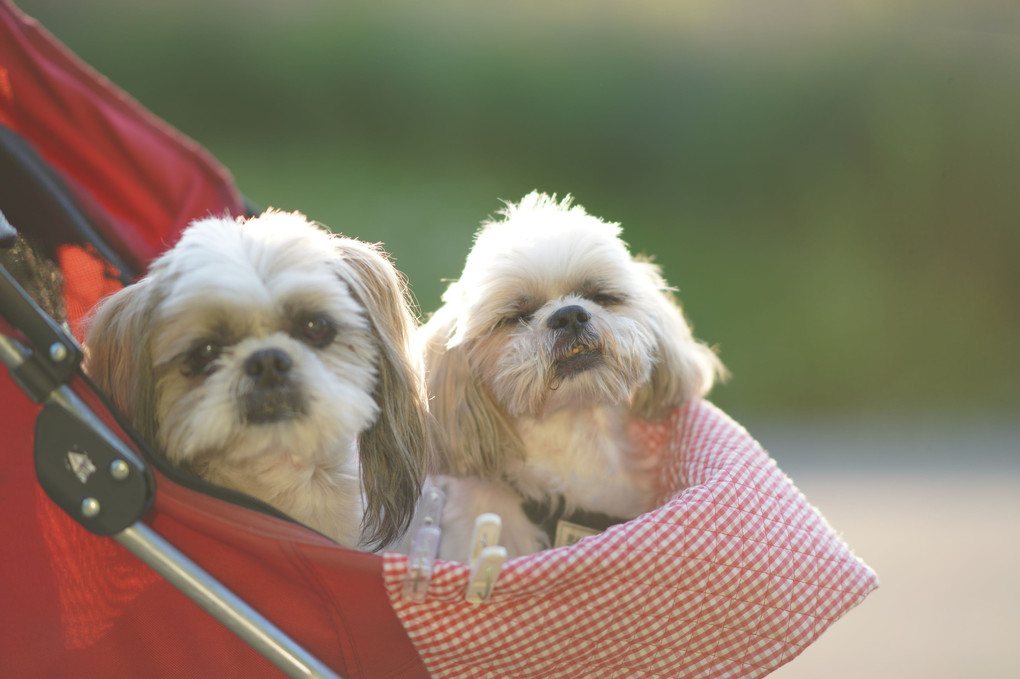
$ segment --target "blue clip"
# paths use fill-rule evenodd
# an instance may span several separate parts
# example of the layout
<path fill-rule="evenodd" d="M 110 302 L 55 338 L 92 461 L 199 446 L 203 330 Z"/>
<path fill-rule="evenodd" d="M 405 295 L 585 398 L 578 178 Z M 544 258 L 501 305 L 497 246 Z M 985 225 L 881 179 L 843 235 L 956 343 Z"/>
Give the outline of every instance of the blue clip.
<path fill-rule="evenodd" d="M 417 526 L 408 556 L 408 571 L 403 584 L 402 593 L 403 600 L 418 603 L 424 602 L 430 584 L 434 566 L 438 553 L 441 535 L 440 522 L 445 501 L 445 494 L 438 488 L 429 484 L 424 490 L 419 502 Z"/>

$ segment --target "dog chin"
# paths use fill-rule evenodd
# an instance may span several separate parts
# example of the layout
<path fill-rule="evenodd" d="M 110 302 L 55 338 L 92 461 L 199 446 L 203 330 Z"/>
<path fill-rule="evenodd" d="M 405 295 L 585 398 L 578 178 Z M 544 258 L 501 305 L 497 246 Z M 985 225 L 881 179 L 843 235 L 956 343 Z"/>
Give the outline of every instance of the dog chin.
<path fill-rule="evenodd" d="M 636 384 L 633 376 L 629 376 L 614 367 L 609 359 L 603 355 L 583 352 L 562 360 L 553 362 L 547 367 L 545 379 L 527 384 L 519 382 L 497 380 L 493 393 L 510 416 L 542 418 L 564 409 L 609 406 L 628 403 Z"/>
<path fill-rule="evenodd" d="M 324 435 L 322 428 L 306 416 L 281 417 L 271 421 L 256 423 L 249 422 L 241 431 L 231 447 L 235 457 L 256 457 L 265 453 L 273 453 L 286 449 L 293 455 L 300 455 L 327 448 L 332 439 Z"/>
<path fill-rule="evenodd" d="M 545 406 L 541 414 L 545 415 L 568 408 L 583 408 L 618 405 L 629 400 L 629 390 L 623 389 L 618 382 L 605 379 L 596 368 L 578 372 L 568 377 L 558 378 L 545 396 Z"/>
<path fill-rule="evenodd" d="M 215 461 L 230 464 L 237 464 L 256 459 L 264 455 L 274 455 L 284 451 L 295 453 L 322 448 L 321 435 L 303 418 L 287 418 L 268 423 L 240 425 L 240 421 L 227 426 L 209 427 L 206 423 L 191 429 L 201 434 L 190 437 L 182 447 L 173 436 L 160 436 L 166 449 L 180 452 L 173 459 L 183 464 L 192 464 L 201 461 Z"/>

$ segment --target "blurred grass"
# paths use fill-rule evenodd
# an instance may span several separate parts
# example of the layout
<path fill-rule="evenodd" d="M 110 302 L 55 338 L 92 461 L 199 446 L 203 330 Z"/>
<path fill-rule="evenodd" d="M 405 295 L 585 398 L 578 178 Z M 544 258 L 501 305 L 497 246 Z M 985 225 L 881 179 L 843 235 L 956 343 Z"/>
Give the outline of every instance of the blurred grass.
<path fill-rule="evenodd" d="M 384 243 L 408 277 L 425 314 L 437 307 L 444 280 L 457 277 L 479 221 L 534 188 L 573 196 L 592 213 L 620 223 L 634 250 L 653 254 L 679 292 L 698 335 L 718 347 L 736 378 L 712 398 L 739 417 L 744 413 L 1014 412 L 1020 401 L 1020 35 L 1008 3 L 815 3 L 793 0 L 763 6 L 753 3 L 470 2 L 290 3 L 21 0 L 17 2 L 96 69 L 218 157 L 257 204 L 299 210 L 343 233 Z"/>

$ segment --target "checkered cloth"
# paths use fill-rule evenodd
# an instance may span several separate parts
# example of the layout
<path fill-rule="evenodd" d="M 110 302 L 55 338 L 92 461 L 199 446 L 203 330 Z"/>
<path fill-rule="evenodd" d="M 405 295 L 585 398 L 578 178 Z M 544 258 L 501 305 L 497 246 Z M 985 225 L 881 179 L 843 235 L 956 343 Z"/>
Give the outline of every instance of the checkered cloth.
<path fill-rule="evenodd" d="M 794 658 L 829 626 L 878 587 L 876 575 L 856 557 L 746 431 L 710 403 L 691 401 L 662 423 L 635 422 L 631 433 L 662 460 L 663 502 L 661 508 L 573 545 L 508 560 L 487 603 L 471 605 L 463 600 L 470 568 L 453 562 L 437 562 L 425 603 L 402 601 L 402 584 L 409 564 L 405 555 L 386 553 L 383 572 L 392 605 L 433 677 L 549 678 L 762 677 Z"/>

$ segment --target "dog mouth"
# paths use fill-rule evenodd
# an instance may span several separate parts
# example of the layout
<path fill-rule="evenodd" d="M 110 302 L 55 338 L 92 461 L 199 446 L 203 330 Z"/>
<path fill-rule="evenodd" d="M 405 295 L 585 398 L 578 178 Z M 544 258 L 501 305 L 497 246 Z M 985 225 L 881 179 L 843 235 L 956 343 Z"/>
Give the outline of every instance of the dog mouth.
<path fill-rule="evenodd" d="M 307 414 L 307 406 L 300 393 L 292 389 L 274 389 L 266 391 L 257 390 L 245 396 L 242 401 L 242 419 L 245 424 L 268 424 L 277 423 L 302 417 Z"/>
<path fill-rule="evenodd" d="M 581 343 L 576 343 L 566 350 L 558 354 L 554 361 L 554 371 L 556 378 L 561 379 L 573 376 L 599 366 L 603 361 L 603 352 L 601 347 L 588 345 Z"/>

